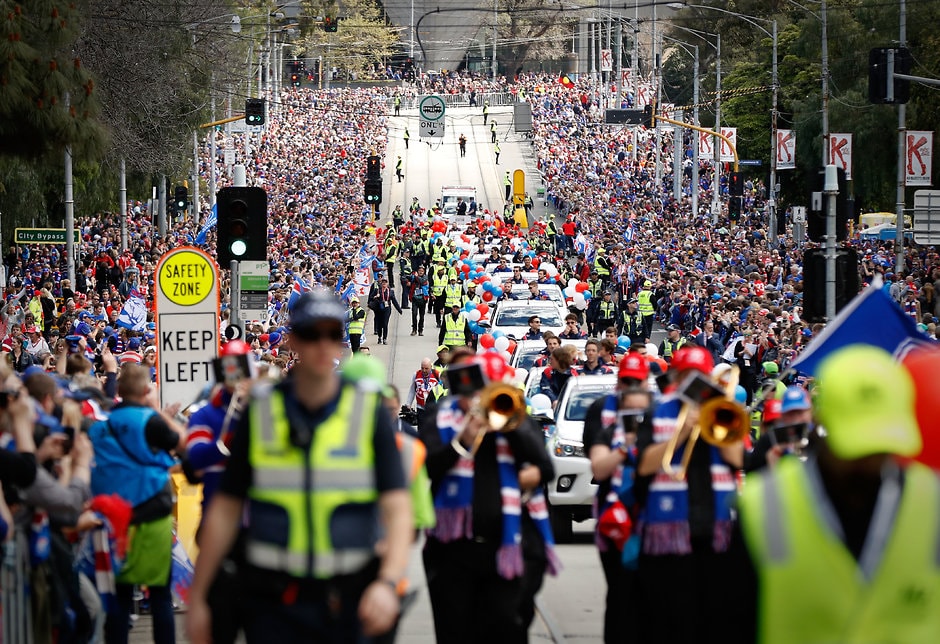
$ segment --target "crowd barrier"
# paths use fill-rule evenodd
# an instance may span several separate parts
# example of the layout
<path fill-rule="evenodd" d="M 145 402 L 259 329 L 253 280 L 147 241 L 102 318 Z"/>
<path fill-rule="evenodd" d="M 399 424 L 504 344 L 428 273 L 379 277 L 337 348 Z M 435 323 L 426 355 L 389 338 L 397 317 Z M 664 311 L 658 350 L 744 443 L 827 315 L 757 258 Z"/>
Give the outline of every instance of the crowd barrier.
<path fill-rule="evenodd" d="M 33 640 L 32 615 L 30 593 L 30 573 L 29 550 L 27 537 L 18 529 L 14 538 L 3 544 L 3 560 L 0 572 L 0 622 L 2 622 L 2 644 L 31 644 Z"/>

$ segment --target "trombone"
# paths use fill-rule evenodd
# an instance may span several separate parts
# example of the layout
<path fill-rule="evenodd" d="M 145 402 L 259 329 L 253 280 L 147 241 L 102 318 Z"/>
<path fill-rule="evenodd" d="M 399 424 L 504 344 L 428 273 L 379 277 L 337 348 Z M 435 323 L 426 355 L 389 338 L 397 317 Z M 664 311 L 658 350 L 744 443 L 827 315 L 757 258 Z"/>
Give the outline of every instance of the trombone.
<path fill-rule="evenodd" d="M 495 382 L 488 385 L 481 390 L 467 416 L 473 415 L 485 419 L 490 431 L 499 432 L 508 432 L 517 429 L 526 416 L 526 403 L 524 393 L 517 386 L 504 382 Z M 477 435 L 469 452 L 471 457 L 475 455 L 486 433 L 481 431 Z"/>
<path fill-rule="evenodd" d="M 685 480 L 692 453 L 699 438 L 716 447 L 728 447 L 742 441 L 750 429 L 750 421 L 745 407 L 734 401 L 733 396 L 739 380 L 739 367 L 734 366 L 724 387 L 725 395 L 713 397 L 701 404 L 698 421 L 693 427 L 686 443 L 680 465 L 671 464 L 678 446 L 679 436 L 687 420 L 691 403 L 684 403 L 677 418 L 675 431 L 669 440 L 662 461 L 662 469 L 674 480 Z"/>

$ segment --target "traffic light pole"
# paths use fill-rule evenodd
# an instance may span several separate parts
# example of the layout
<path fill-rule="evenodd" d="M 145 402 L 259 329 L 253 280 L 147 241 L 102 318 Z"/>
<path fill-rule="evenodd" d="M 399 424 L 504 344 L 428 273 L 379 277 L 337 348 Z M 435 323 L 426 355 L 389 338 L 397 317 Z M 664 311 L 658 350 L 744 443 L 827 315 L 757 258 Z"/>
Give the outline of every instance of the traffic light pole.
<path fill-rule="evenodd" d="M 904 246 L 904 218 L 906 171 L 905 155 L 906 127 L 906 104 L 902 103 L 898 105 L 897 183 L 896 198 L 896 235 L 895 242 L 896 264 L 895 268 L 896 278 L 900 284 L 903 280 L 902 273 L 905 269 Z M 900 0 L 899 5 L 899 47 L 906 47 L 906 0 Z M 889 98 L 893 99 L 894 86 L 892 53 L 889 53 L 889 72 L 887 80 L 887 90 Z"/>
<path fill-rule="evenodd" d="M 710 130 L 707 128 L 675 120 L 662 116 L 656 115 L 654 107 L 653 114 L 653 125 L 655 128 L 655 121 L 661 121 L 699 132 L 707 133 L 716 137 L 727 144 L 732 152 L 734 159 L 734 171 L 739 172 L 739 156 L 732 140 L 726 136 L 717 131 Z"/>
<path fill-rule="evenodd" d="M 238 308 L 240 300 L 240 287 L 238 275 L 239 262 L 236 260 L 230 260 L 230 312 L 229 325 L 239 325 L 240 323 L 238 316 L 239 312 Z"/>

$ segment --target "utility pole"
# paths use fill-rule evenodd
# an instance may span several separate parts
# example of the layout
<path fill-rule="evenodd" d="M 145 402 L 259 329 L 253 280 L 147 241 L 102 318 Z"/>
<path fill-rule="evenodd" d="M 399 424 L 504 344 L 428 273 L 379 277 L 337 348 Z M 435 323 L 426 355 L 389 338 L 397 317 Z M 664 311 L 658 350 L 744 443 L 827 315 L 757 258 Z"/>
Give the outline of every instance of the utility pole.
<path fill-rule="evenodd" d="M 768 235 L 771 248 L 777 248 L 778 242 L 776 205 L 777 193 L 776 189 L 777 181 L 776 175 L 777 165 L 776 140 L 777 136 L 778 109 L 778 41 L 777 22 L 775 18 L 772 22 L 773 57 L 772 62 L 772 99 L 771 132 L 770 181 L 768 205 Z"/>
<path fill-rule="evenodd" d="M 693 218 L 698 215 L 699 168 L 699 144 L 698 146 L 699 133 L 695 132 L 692 152 L 693 154 L 691 197 L 691 202 Z M 694 50 L 693 100 L 693 121 L 694 125 L 699 126 L 699 58 L 699 47 L 693 44 Z"/>
<path fill-rule="evenodd" d="M 721 211 L 719 196 L 720 184 L 720 152 L 721 140 L 715 140 L 713 147 L 713 171 L 712 194 L 712 224 L 717 226 L 719 215 Z M 716 61 L 716 101 L 715 124 L 715 131 L 721 132 L 721 39 L 720 34 L 717 34 Z"/>
<path fill-rule="evenodd" d="M 75 223 L 74 218 L 73 177 L 73 163 L 71 145 L 66 145 L 64 155 L 64 164 L 65 184 L 64 188 L 65 208 L 66 250 L 69 283 L 75 285 L 76 251 L 74 240 Z M 64 97 L 66 107 L 70 106 L 70 98 L 67 92 Z"/>
<path fill-rule="evenodd" d="M 827 0 L 821 0 L 821 29 L 822 33 L 821 54 L 822 110 L 822 162 L 824 167 L 830 164 L 829 155 L 829 90 L 828 77 L 829 73 L 828 50 L 827 23 Z"/>
<path fill-rule="evenodd" d="M 904 245 L 904 222 L 905 188 L 906 177 L 905 170 L 906 165 L 905 161 L 906 151 L 905 141 L 906 137 L 906 104 L 901 102 L 898 106 L 898 134 L 897 167 L 896 218 L 896 236 L 895 240 L 896 268 L 895 273 L 899 282 L 902 278 L 901 272 L 905 270 Z M 906 0 L 899 0 L 899 48 L 906 48 Z M 893 93 L 894 81 L 893 76 L 889 75 L 888 80 L 888 90 Z"/>

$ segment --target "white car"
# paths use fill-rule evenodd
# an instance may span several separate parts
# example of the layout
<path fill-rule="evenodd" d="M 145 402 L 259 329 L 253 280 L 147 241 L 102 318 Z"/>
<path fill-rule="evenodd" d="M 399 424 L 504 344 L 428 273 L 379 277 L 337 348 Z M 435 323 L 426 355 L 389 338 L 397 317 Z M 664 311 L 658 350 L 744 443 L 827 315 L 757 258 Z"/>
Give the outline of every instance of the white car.
<path fill-rule="evenodd" d="M 569 312 L 562 289 L 556 284 L 539 284 L 539 295 L 542 300 L 535 301 L 549 301 L 555 304 L 559 311 L 563 319 Z M 528 300 L 531 296 L 529 289 L 528 284 L 512 284 L 510 289 L 507 293 L 507 299 L 512 300 Z"/>
<path fill-rule="evenodd" d="M 564 328 L 564 323 L 557 306 L 553 303 L 548 301 L 507 301 L 500 302 L 492 316 L 490 327 L 492 331 L 501 331 L 516 340 L 521 339 L 529 330 L 528 321 L 531 316 L 537 315 L 541 321 L 540 331 L 544 332 L 550 330 L 556 334 L 560 334 Z"/>
<path fill-rule="evenodd" d="M 554 536 L 557 542 L 570 541 L 572 534 L 572 522 L 591 518 L 591 511 L 597 487 L 594 482 L 589 458 L 584 449 L 583 434 L 585 416 L 590 405 L 600 397 L 614 391 L 617 383 L 616 374 L 603 375 L 572 376 L 563 389 L 556 404 L 554 430 L 548 438 L 547 448 L 554 467 L 555 477 L 548 485 L 548 497 Z"/>

